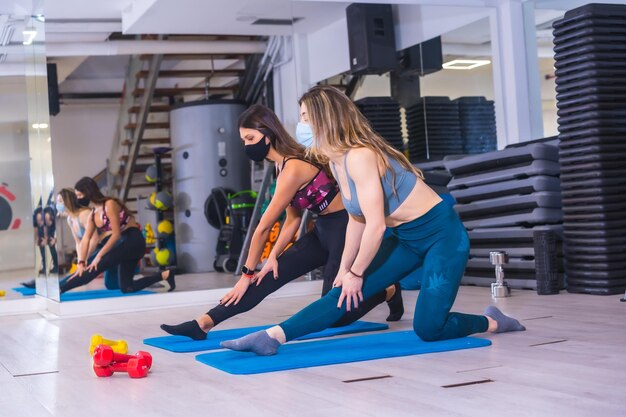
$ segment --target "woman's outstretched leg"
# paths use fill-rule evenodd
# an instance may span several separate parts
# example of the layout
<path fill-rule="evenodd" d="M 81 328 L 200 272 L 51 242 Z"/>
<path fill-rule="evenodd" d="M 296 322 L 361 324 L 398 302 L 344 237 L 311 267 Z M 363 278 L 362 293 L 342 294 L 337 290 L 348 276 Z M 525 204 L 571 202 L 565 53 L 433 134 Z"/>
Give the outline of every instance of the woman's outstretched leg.
<path fill-rule="evenodd" d="M 281 344 L 305 335 L 323 330 L 331 326 L 339 320 L 346 312 L 346 306 L 345 302 L 338 308 L 338 302 L 341 292 L 341 288 L 333 288 L 327 295 L 311 304 L 286 321 L 266 331 L 257 332 L 239 339 L 222 342 L 223 347 L 235 350 L 252 351 L 260 355 L 274 355 Z M 421 265 L 421 258 L 400 243 L 394 236 L 384 240 L 376 256 L 366 271 L 362 291 L 364 299 L 368 299 L 404 277 L 408 273 Z"/>
<path fill-rule="evenodd" d="M 189 337 L 195 340 L 206 340 L 207 333 L 215 326 L 233 316 L 249 311 L 269 295 L 288 283 L 308 272 L 325 264 L 328 254 L 323 248 L 315 232 L 310 232 L 297 241 L 278 258 L 278 276 L 276 280 L 273 273 L 268 273 L 258 286 L 253 283 L 249 286 L 246 292 L 237 304 L 233 303 L 227 306 L 220 303 L 206 313 L 196 319 L 176 325 L 161 324 L 161 329 L 173 335 L 180 335 Z"/>

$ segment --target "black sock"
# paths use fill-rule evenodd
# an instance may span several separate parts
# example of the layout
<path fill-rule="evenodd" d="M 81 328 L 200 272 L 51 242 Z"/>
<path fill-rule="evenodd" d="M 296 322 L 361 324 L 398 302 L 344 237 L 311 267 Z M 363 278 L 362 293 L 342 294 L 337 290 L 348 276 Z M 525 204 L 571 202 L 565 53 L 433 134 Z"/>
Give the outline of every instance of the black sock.
<path fill-rule="evenodd" d="M 175 278 L 175 273 L 174 269 L 170 269 L 169 272 L 168 277 L 166 280 L 170 288 L 169 287 L 168 292 L 170 292 L 174 291 L 176 287 Z"/>
<path fill-rule="evenodd" d="M 24 282 L 21 283 L 21 285 L 27 288 L 34 289 L 35 287 L 35 279 L 32 279 L 32 280 Z"/>
<path fill-rule="evenodd" d="M 394 294 L 388 302 L 387 302 L 390 312 L 386 320 L 387 321 L 399 321 L 404 313 L 403 298 L 402 300 L 401 288 L 399 283 L 394 284 L 395 290 Z"/>
<path fill-rule="evenodd" d="M 207 332 L 203 331 L 196 320 L 192 320 L 176 325 L 170 325 L 162 324 L 160 328 L 170 334 L 175 335 L 186 336 L 191 338 L 195 340 L 205 340 L 207 336 Z"/>

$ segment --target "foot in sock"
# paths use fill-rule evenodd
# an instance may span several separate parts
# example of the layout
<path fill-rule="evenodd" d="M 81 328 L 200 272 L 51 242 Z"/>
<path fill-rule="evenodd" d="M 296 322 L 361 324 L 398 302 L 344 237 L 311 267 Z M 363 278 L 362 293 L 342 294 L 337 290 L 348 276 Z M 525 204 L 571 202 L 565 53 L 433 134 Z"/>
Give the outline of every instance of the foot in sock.
<path fill-rule="evenodd" d="M 500 333 L 514 331 L 524 331 L 527 329 L 519 323 L 519 321 L 502 313 L 497 307 L 493 306 L 488 306 L 485 311 L 485 315 L 491 318 L 497 322 L 497 328 L 493 333 Z"/>
<path fill-rule="evenodd" d="M 261 330 L 240 338 L 221 342 L 219 346 L 229 349 L 239 351 L 253 352 L 261 356 L 270 356 L 276 354 L 281 344 L 275 339 L 270 336 L 265 330 Z"/>
<path fill-rule="evenodd" d="M 169 287 L 168 292 L 170 292 L 174 291 L 176 287 L 175 278 L 175 271 L 172 269 L 171 269 L 166 272 L 168 272 L 168 276 L 166 279 L 167 282 L 170 288 Z"/>
<path fill-rule="evenodd" d="M 399 321 L 402 317 L 404 313 L 403 298 L 402 300 L 401 288 L 399 283 L 394 284 L 395 291 L 391 298 L 387 302 L 390 312 L 386 320 L 390 322 L 395 321 Z"/>
<path fill-rule="evenodd" d="M 166 332 L 173 335 L 177 335 L 190 337 L 194 340 L 205 340 L 207 336 L 207 332 L 203 331 L 196 320 L 192 320 L 176 325 L 169 325 L 163 324 L 159 327 Z"/>
<path fill-rule="evenodd" d="M 24 282 L 21 283 L 21 285 L 27 288 L 34 289 L 35 287 L 35 281 L 33 278 L 32 280 Z"/>

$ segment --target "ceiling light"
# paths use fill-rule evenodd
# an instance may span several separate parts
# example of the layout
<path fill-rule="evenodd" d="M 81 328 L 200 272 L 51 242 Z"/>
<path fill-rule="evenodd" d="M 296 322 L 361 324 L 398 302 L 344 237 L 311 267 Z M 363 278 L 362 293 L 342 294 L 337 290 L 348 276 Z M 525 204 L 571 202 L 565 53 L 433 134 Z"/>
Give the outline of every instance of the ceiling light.
<path fill-rule="evenodd" d="M 33 125 L 32 123 L 32 128 L 35 129 L 44 129 L 48 128 L 48 124 L 46 123 L 34 123 Z"/>
<path fill-rule="evenodd" d="M 23 31 L 24 38 L 23 45 L 31 45 L 33 41 L 37 34 L 37 31 L 34 29 L 28 29 Z"/>
<path fill-rule="evenodd" d="M 474 60 L 460 59 L 456 59 L 443 64 L 442 67 L 445 69 L 464 70 L 468 70 L 476 68 L 482 66 L 490 64 L 492 62 L 489 60 Z"/>

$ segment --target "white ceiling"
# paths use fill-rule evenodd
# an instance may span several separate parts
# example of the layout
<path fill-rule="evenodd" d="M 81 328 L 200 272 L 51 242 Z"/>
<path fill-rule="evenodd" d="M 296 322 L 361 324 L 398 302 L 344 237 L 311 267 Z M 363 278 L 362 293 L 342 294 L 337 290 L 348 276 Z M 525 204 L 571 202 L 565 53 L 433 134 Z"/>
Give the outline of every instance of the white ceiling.
<path fill-rule="evenodd" d="M 105 41 L 111 33 L 123 31 L 127 34 L 208 34 L 231 35 L 289 35 L 293 33 L 309 33 L 345 17 L 345 8 L 350 2 L 338 0 L 0 0 L 0 14 L 5 13 L 15 14 L 20 11 L 24 14 L 37 9 L 39 3 L 43 3 L 46 19 L 45 42 L 50 43 L 62 43 L 99 42 Z M 108 91 L 118 91 L 125 76 L 127 57 L 80 57 L 52 58 L 58 65 L 59 78 L 62 83 L 69 75 L 67 88 L 73 90 L 77 86 L 94 79 L 110 80 Z M 443 35 L 444 43 L 460 45 L 481 45 L 488 48 L 490 38 L 490 26 L 488 20 L 481 20 Z M 550 21 L 561 16 L 564 11 L 588 2 L 588 0 L 535 0 L 536 25 L 549 25 Z M 360 0 L 366 2 L 405 4 L 476 6 L 494 5 L 500 0 Z M 251 25 L 252 21 L 259 18 L 276 19 L 300 18 L 293 26 Z M 538 45 L 551 49 L 551 32 L 548 28 L 538 34 Z M 8 56 L 6 64 L 0 63 L 0 75 L 11 64 L 20 65 L 24 57 L 15 54 Z M 15 44 L 22 43 L 21 29 L 16 31 L 11 42 Z M 624 3 L 617 0 L 602 0 L 609 3 Z M 218 65 L 227 66 L 233 62 L 225 62 Z"/>

